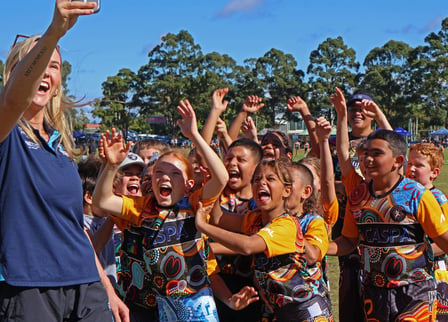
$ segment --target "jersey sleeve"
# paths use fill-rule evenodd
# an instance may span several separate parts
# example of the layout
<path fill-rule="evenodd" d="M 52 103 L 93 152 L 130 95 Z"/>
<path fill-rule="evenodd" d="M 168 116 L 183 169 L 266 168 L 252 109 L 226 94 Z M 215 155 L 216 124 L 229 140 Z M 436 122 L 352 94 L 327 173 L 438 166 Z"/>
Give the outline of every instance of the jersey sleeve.
<path fill-rule="evenodd" d="M 320 261 L 326 254 L 328 249 L 329 239 L 327 230 L 325 222 L 322 218 L 318 217 L 311 221 L 308 226 L 307 230 L 303 238 L 310 244 L 319 248 L 321 252 Z"/>
<path fill-rule="evenodd" d="M 268 225 L 259 230 L 257 234 L 259 236 L 265 241 L 267 248 L 266 252 L 268 257 L 273 257 L 279 255 L 291 253 L 296 252 L 296 242 L 297 230 L 300 229 L 292 218 L 288 216 L 282 216 L 276 218 Z"/>
<path fill-rule="evenodd" d="M 207 272 L 208 276 L 211 276 L 220 272 L 220 270 L 216 257 L 211 248 L 209 248 L 209 252 L 207 260 Z"/>
<path fill-rule="evenodd" d="M 123 204 L 121 213 L 122 219 L 126 220 L 133 223 L 138 224 L 141 215 L 144 209 L 148 202 L 149 198 L 147 197 L 139 197 L 121 196 L 123 200 Z"/>
<path fill-rule="evenodd" d="M 337 198 L 334 198 L 333 202 L 329 204 L 323 204 L 323 209 L 325 222 L 330 226 L 332 226 L 337 222 L 339 213 L 339 203 Z"/>
<path fill-rule="evenodd" d="M 342 235 L 348 238 L 359 238 L 359 231 L 354 217 L 353 214 L 350 209 L 350 205 L 348 201 L 345 214 L 344 219 L 342 231 Z"/>
<path fill-rule="evenodd" d="M 423 195 L 420 201 L 417 214 L 417 219 L 420 223 L 426 233 L 431 238 L 439 237 L 443 234 L 448 231 L 448 222 L 442 209 L 436 199 L 430 191 L 426 190 Z"/>
<path fill-rule="evenodd" d="M 203 188 L 201 188 L 191 193 L 191 195 L 189 197 L 189 201 L 193 208 L 195 212 L 196 212 L 199 207 L 199 202 L 202 202 L 203 207 L 205 207 L 211 205 L 215 203 L 219 196 L 217 196 L 217 197 L 205 200 L 202 200 L 202 196 Z"/>
<path fill-rule="evenodd" d="M 356 171 L 354 167 L 353 166 L 347 176 L 342 178 L 342 183 L 344 184 L 346 191 L 346 195 L 349 195 L 352 190 L 359 184 L 361 184 L 364 180 L 364 178 L 357 172 Z"/>

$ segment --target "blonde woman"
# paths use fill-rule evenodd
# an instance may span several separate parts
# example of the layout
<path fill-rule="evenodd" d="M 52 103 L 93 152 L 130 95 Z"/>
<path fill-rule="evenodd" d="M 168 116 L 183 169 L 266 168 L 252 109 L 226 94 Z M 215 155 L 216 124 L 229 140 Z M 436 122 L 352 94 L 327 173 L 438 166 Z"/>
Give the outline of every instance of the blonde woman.
<path fill-rule="evenodd" d="M 73 158 L 74 154 L 70 124 L 65 110 L 74 105 L 63 94 L 61 86 L 61 57 L 57 44 L 59 40 L 75 23 L 79 16 L 92 14 L 95 3 L 64 0 L 57 0 L 51 24 L 43 35 L 16 40 L 6 60 L 4 77 L 5 85 L 0 94 L 0 267 L 0 321 L 112 321 L 112 315 L 107 302 L 107 295 L 101 283 L 95 261 L 95 255 L 83 229 L 82 187 Z"/>

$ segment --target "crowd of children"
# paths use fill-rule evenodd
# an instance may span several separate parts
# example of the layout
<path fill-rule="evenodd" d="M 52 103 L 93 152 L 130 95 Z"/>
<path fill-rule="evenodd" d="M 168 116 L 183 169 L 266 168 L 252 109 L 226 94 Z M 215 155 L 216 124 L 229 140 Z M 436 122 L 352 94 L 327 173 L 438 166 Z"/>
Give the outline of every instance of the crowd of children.
<path fill-rule="evenodd" d="M 306 103 L 298 96 L 288 100 L 288 109 L 301 113 L 310 132 L 311 146 L 303 159 L 294 162 L 292 146 L 287 136 L 280 131 L 269 131 L 261 138 L 257 137 L 250 115 L 263 107 L 261 98 L 250 95 L 229 130 L 220 116 L 229 104 L 224 99 L 229 90 L 225 88 L 213 92 L 211 112 L 201 133 L 197 129 L 195 112 L 187 100 L 180 102 L 178 109 L 182 117 L 179 123 L 182 132 L 195 146 L 188 153 L 155 140 L 138 141 L 132 148 L 114 129 L 102 136 L 99 151 L 102 161 L 84 160 L 78 166 L 83 181 L 86 221 L 94 247 L 106 271 L 110 271 L 111 261 L 105 262 L 106 245 L 117 239 L 115 274 L 108 274 L 128 309 L 132 321 L 334 321 L 329 292 L 339 291 L 339 321 L 448 321 L 448 280 L 447 276 L 448 226 L 444 214 L 448 204 L 446 196 L 433 185 L 443 166 L 443 153 L 430 143 L 412 145 L 408 154 L 406 140 L 392 130 L 386 118 L 369 94 L 357 91 L 348 101 L 337 87 L 331 99 L 337 113 L 337 135 L 335 140 L 329 137 L 333 126 L 323 117 L 312 119 Z M 327 255 L 340 256 L 340 281 L 330 289 L 327 273 Z M 98 183 L 89 181 L 85 174 L 88 164 L 99 172 Z M 219 152 L 211 147 L 214 134 L 222 141 Z M 382 129 L 374 131 L 371 124 L 374 119 Z M 113 226 L 120 233 L 113 235 Z"/>

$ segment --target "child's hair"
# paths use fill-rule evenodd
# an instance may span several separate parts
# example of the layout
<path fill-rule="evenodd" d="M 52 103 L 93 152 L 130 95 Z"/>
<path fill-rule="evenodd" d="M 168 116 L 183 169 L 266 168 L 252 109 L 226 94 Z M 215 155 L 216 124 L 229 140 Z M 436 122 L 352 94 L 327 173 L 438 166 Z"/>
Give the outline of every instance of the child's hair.
<path fill-rule="evenodd" d="M 234 147 L 241 146 L 251 151 L 252 155 L 256 162 L 257 164 L 263 157 L 263 151 L 260 145 L 256 142 L 250 139 L 246 138 L 241 138 L 232 142 L 230 146 L 228 147 L 228 151 Z"/>
<path fill-rule="evenodd" d="M 147 139 L 143 139 L 136 142 L 132 149 L 133 154 L 134 153 L 139 154 L 140 150 L 145 149 L 152 148 L 157 149 L 161 151 L 161 153 L 166 152 L 170 147 L 167 143 L 151 138 L 145 138 Z"/>
<path fill-rule="evenodd" d="M 442 169 L 443 164 L 444 160 L 444 156 L 443 153 L 440 148 L 436 147 L 434 144 L 430 143 L 416 143 L 418 144 L 414 144 L 409 148 L 409 152 L 414 151 L 426 157 L 431 168 L 432 171 L 436 168 Z"/>
<path fill-rule="evenodd" d="M 82 160 L 78 163 L 78 173 L 82 181 L 83 195 L 88 192 L 93 193 L 100 170 L 102 165 L 102 161 L 96 157 L 89 157 L 88 159 Z"/>
<path fill-rule="evenodd" d="M 290 169 L 291 167 L 292 171 L 297 170 L 299 171 L 301 180 L 303 185 L 308 185 L 312 187 L 313 193 L 304 201 L 303 206 L 303 214 L 309 213 L 316 213 L 317 203 L 316 194 L 314 193 L 315 189 L 313 182 L 314 182 L 314 178 L 313 174 L 309 168 L 304 165 L 300 162 L 293 162 L 289 164 Z M 319 166 L 320 168 L 320 161 Z"/>
<path fill-rule="evenodd" d="M 270 134 L 273 133 L 278 134 L 276 135 L 280 136 L 281 141 L 285 149 L 285 154 L 290 153 L 292 153 L 292 146 L 291 142 L 289 138 L 284 132 L 276 130 L 270 130 L 272 131 L 268 131 L 263 137 L 262 136 L 261 143 L 265 137 Z"/>
<path fill-rule="evenodd" d="M 194 179 L 194 172 L 193 167 L 190 161 L 184 152 L 176 150 L 171 150 L 173 151 L 168 151 L 163 153 L 154 164 L 154 168 L 156 168 L 158 164 L 163 158 L 168 156 L 172 156 L 176 158 L 185 164 L 187 176 L 186 180 Z"/>
<path fill-rule="evenodd" d="M 292 178 L 290 173 L 288 169 L 288 164 L 290 164 L 283 161 L 275 160 L 261 160 L 260 162 L 255 169 L 254 172 L 251 182 L 253 183 L 256 173 L 261 169 L 265 167 L 267 167 L 272 168 L 274 172 L 279 178 L 283 185 L 288 186 L 292 186 Z"/>
<path fill-rule="evenodd" d="M 319 158 L 311 156 L 306 156 L 298 161 L 298 163 L 302 164 L 304 163 L 308 164 L 313 167 L 316 173 L 316 174 L 320 175 L 321 171 L 321 162 Z M 314 177 L 313 175 L 312 177 Z"/>
<path fill-rule="evenodd" d="M 389 147 L 392 151 L 394 158 L 400 155 L 407 156 L 407 144 L 405 140 L 402 135 L 396 132 L 391 130 L 379 129 L 369 134 L 366 140 L 367 142 L 374 139 L 379 139 L 383 140 L 387 142 Z"/>

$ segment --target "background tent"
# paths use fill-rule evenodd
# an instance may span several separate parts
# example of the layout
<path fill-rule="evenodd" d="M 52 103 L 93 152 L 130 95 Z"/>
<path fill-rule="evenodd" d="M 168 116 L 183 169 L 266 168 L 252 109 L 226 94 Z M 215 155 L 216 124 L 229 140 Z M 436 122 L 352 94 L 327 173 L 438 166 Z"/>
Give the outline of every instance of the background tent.
<path fill-rule="evenodd" d="M 397 127 L 394 131 L 404 136 L 411 136 L 411 133 L 400 127 Z"/>
<path fill-rule="evenodd" d="M 448 136 L 448 129 L 447 129 L 443 127 L 435 131 L 430 134 L 432 136 Z"/>

